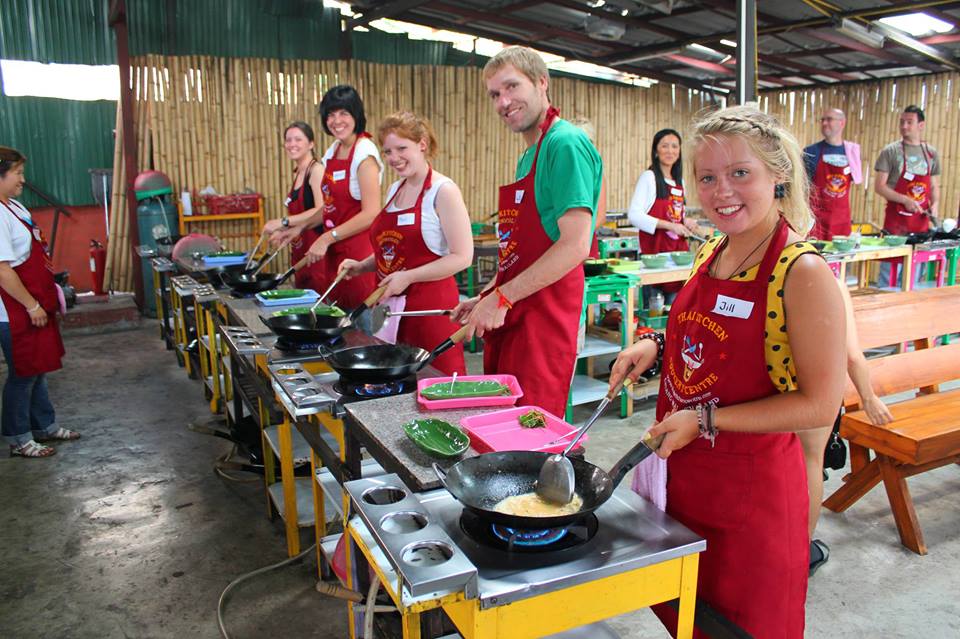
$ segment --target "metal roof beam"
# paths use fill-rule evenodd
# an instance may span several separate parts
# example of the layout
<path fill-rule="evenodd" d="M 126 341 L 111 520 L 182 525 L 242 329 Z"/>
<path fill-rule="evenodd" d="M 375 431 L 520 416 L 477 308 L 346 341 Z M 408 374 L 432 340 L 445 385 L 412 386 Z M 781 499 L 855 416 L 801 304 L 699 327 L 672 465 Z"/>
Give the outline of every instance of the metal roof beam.
<path fill-rule="evenodd" d="M 685 38 L 688 34 L 668 27 L 657 25 L 651 22 L 649 18 L 638 18 L 626 16 L 599 8 L 592 8 L 583 3 L 572 0 L 545 0 L 542 4 L 556 5 L 568 8 L 611 21 L 620 23 L 631 27 L 648 31 L 673 38 Z"/>
<path fill-rule="evenodd" d="M 877 49 L 864 44 L 831 30 L 815 30 L 808 32 L 809 35 L 825 41 L 845 47 L 849 49 L 879 58 L 899 63 L 906 66 L 918 66 L 930 70 L 940 70 L 937 68 L 932 68 L 928 63 L 913 60 L 884 49 Z"/>
<path fill-rule="evenodd" d="M 346 22 L 346 29 L 348 31 L 359 26 L 364 26 L 375 20 L 394 17 L 404 12 L 428 3 L 430 0 L 394 0 L 367 9 L 363 9 L 360 16 L 352 18 Z"/>

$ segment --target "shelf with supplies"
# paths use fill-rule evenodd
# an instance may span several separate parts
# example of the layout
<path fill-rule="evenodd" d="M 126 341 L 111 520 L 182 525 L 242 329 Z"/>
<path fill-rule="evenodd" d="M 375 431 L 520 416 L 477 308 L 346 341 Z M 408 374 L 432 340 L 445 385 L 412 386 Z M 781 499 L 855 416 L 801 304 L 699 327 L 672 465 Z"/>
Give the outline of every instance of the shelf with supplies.
<path fill-rule="evenodd" d="M 181 202 L 177 203 L 179 218 L 179 231 L 181 236 L 188 234 L 188 227 L 193 224 L 216 224 L 222 222 L 230 222 L 249 221 L 251 229 L 246 233 L 224 233 L 220 237 L 239 238 L 252 238 L 254 242 L 259 238 L 264 225 L 263 196 L 258 194 L 251 194 L 256 196 L 256 210 L 243 212 L 223 212 L 214 214 L 208 213 L 187 215 L 183 215 L 183 207 Z M 251 197 L 245 194 L 237 197 Z"/>

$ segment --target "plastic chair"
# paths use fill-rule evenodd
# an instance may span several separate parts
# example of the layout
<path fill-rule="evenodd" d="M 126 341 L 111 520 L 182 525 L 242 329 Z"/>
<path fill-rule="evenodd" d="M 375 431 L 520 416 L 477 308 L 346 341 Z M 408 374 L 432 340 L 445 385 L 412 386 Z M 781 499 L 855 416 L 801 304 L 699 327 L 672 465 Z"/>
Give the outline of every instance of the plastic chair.
<path fill-rule="evenodd" d="M 912 257 L 912 264 L 914 269 L 919 269 L 930 262 L 938 265 L 937 271 L 936 286 L 937 288 L 944 286 L 945 278 L 948 270 L 948 266 L 945 249 L 936 249 L 932 250 L 915 250 Z M 889 286 L 895 287 L 900 267 L 901 261 L 895 261 L 891 260 L 890 279 Z M 913 286 L 913 281 L 907 283 L 906 290 L 912 290 Z"/>

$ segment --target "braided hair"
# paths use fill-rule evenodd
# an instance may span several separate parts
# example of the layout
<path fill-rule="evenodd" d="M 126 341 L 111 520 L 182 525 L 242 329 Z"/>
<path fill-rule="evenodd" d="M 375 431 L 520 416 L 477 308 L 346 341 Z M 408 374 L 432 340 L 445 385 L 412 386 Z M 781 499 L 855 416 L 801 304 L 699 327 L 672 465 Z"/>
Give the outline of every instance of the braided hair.
<path fill-rule="evenodd" d="M 809 205 L 809 183 L 804 166 L 801 148 L 795 137 L 773 116 L 760 111 L 756 106 L 750 104 L 726 108 L 709 113 L 696 122 L 693 129 L 694 153 L 702 142 L 723 137 L 741 137 L 748 145 L 753 153 L 766 165 L 782 188 L 783 194 L 778 203 L 779 207 L 788 223 L 801 235 L 806 235 L 812 226 L 813 218 Z"/>

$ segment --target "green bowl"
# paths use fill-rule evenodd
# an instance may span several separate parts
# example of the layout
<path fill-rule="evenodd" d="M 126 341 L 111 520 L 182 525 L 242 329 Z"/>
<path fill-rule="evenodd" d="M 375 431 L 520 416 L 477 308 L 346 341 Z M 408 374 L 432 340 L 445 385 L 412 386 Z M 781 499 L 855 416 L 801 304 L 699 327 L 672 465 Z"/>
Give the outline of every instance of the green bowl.
<path fill-rule="evenodd" d="M 654 254 L 650 255 L 640 255 L 640 259 L 645 268 L 657 269 L 666 267 L 668 256 L 667 254 Z"/>
<path fill-rule="evenodd" d="M 897 235 L 887 235 L 883 238 L 886 245 L 892 247 L 896 247 L 904 245 L 908 237 Z"/>
<path fill-rule="evenodd" d="M 884 239 L 880 237 L 861 237 L 860 243 L 862 247 L 871 246 L 876 247 L 885 245 Z"/>
<path fill-rule="evenodd" d="M 670 253 L 670 256 L 674 264 L 678 266 L 686 266 L 692 264 L 694 257 L 694 253 L 687 251 L 678 251 Z"/>
<path fill-rule="evenodd" d="M 834 250 L 840 252 L 847 252 L 853 250 L 857 244 L 855 239 L 843 236 L 834 236 L 831 241 L 833 245 Z"/>
<path fill-rule="evenodd" d="M 446 458 L 459 456 L 469 448 L 470 442 L 468 435 L 456 427 L 442 420 L 431 418 L 413 420 L 403 425 L 402 427 L 407 436 L 420 448 L 428 454 Z"/>
<path fill-rule="evenodd" d="M 275 289 L 262 292 L 259 294 L 263 299 L 272 300 L 292 299 L 302 297 L 307 294 L 307 289 L 292 288 L 290 289 Z"/>

